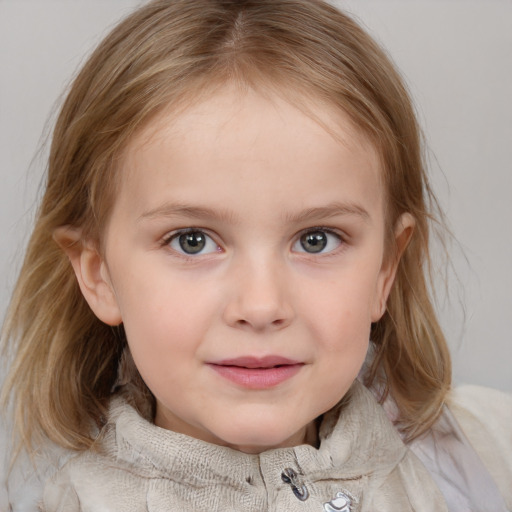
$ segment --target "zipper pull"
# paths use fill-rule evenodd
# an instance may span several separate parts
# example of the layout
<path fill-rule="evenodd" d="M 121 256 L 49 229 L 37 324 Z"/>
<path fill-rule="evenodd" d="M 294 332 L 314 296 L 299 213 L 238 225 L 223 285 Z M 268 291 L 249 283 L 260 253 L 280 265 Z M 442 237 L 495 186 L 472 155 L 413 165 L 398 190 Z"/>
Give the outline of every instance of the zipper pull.
<path fill-rule="evenodd" d="M 282 472 L 281 477 L 283 482 L 290 485 L 294 494 L 300 501 L 304 501 L 308 499 L 309 493 L 306 486 L 300 481 L 298 476 L 296 472 L 291 468 L 287 468 Z"/>

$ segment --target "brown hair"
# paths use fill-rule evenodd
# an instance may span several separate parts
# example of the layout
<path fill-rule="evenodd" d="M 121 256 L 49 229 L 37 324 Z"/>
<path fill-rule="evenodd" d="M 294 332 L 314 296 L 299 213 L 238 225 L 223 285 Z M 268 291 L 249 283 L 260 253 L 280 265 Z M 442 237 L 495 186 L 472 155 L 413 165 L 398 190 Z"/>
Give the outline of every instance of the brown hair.
<path fill-rule="evenodd" d="M 303 92 L 346 112 L 377 148 L 381 157 L 388 199 L 388 222 L 391 230 L 401 213 L 410 212 L 416 223 L 412 238 L 400 262 L 385 316 L 371 328 L 376 352 L 366 377 L 367 385 L 382 383 L 382 398 L 389 390 L 399 409 L 399 428 L 411 439 L 426 430 L 438 416 L 450 383 L 450 357 L 434 312 L 425 275 L 429 266 L 429 226 L 433 201 L 424 166 L 420 133 L 411 101 L 401 78 L 384 52 L 352 19 L 321 0 L 155 0 L 124 19 L 96 49 L 74 81 L 56 123 L 51 148 L 46 189 L 3 330 L 4 349 L 14 359 L 4 389 L 4 399 L 13 398 L 17 426 L 27 447 L 45 435 L 66 448 L 83 449 L 92 445 L 92 426 L 102 424 L 126 343 L 122 328 L 111 328 L 95 318 L 81 294 L 70 263 L 52 237 L 56 228 L 66 225 L 80 227 L 86 236 L 101 241 L 101 231 L 115 198 L 117 162 L 132 137 L 166 106 L 183 104 L 210 84 L 232 80 L 248 85 L 266 82 Z"/>

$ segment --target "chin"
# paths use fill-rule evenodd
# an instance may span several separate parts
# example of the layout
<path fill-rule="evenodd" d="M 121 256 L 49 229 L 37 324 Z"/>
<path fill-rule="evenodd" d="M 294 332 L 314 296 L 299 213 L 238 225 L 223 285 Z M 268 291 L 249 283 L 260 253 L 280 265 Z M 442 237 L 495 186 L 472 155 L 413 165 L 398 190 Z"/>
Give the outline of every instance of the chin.
<path fill-rule="evenodd" d="M 276 425 L 256 425 L 252 424 L 250 427 L 239 426 L 222 436 L 223 444 L 244 453 L 255 454 L 271 449 L 294 446 L 304 443 L 306 427 L 299 427 L 297 431 L 290 432 L 289 428 L 283 429 L 276 428 Z"/>

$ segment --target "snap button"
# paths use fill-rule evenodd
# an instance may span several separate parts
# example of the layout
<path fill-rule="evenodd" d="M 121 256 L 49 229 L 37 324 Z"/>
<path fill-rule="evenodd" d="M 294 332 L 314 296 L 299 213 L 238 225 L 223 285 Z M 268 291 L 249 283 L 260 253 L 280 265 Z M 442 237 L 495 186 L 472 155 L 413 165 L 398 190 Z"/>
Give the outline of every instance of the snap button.
<path fill-rule="evenodd" d="M 307 488 L 300 480 L 296 472 L 291 468 L 287 468 L 282 472 L 281 477 L 282 481 L 287 484 L 290 485 L 294 494 L 300 501 L 304 501 L 308 499 L 309 495 Z"/>
<path fill-rule="evenodd" d="M 324 512 L 351 512 L 352 501 L 348 494 L 340 491 L 336 494 L 335 498 L 328 502 L 323 505 Z"/>

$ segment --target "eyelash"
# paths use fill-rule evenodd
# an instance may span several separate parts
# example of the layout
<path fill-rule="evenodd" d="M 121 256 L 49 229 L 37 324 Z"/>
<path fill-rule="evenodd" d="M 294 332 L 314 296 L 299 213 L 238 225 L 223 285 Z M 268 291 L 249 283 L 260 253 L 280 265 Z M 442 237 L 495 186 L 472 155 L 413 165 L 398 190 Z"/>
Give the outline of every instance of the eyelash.
<path fill-rule="evenodd" d="M 335 237 L 337 241 L 338 246 L 326 252 L 322 250 L 316 253 L 303 250 L 296 252 L 310 256 L 318 256 L 327 257 L 335 255 L 346 245 L 346 237 L 337 230 L 329 227 L 321 226 L 316 226 L 314 227 L 305 229 L 298 234 L 294 240 L 292 247 L 296 245 L 296 244 L 300 244 L 302 239 L 306 236 L 310 234 L 318 233 L 322 233 Z"/>
<path fill-rule="evenodd" d="M 202 228 L 196 227 L 187 227 L 189 228 L 180 229 L 172 232 L 162 238 L 161 246 L 170 248 L 176 254 L 180 257 L 187 259 L 195 259 L 198 257 L 193 253 L 188 253 L 173 249 L 171 246 L 172 242 L 179 239 L 182 235 L 197 233 L 204 234 L 207 238 L 217 245 L 217 249 L 220 249 L 220 245 L 216 242 L 214 237 L 208 233 L 208 231 Z M 197 254 L 199 257 L 201 250 Z"/>
<path fill-rule="evenodd" d="M 298 244 L 302 245 L 303 238 L 310 234 L 321 233 L 337 238 L 338 246 L 324 253 L 324 248 L 328 246 L 329 242 L 327 240 L 327 245 L 315 253 L 314 251 L 299 250 L 293 252 L 309 256 L 319 256 L 326 257 L 337 254 L 342 247 L 346 244 L 346 237 L 333 228 L 320 226 L 316 226 L 304 230 L 300 232 L 295 236 L 292 244 L 292 248 Z M 183 235 L 195 233 L 199 233 L 203 234 L 210 240 L 217 245 L 218 253 L 221 249 L 220 244 L 217 244 L 214 237 L 207 232 L 204 228 L 194 227 L 188 227 L 171 232 L 163 238 L 161 242 L 161 246 L 170 248 L 176 254 L 180 257 L 188 259 L 197 259 L 198 256 L 205 256 L 214 253 L 213 251 L 203 254 L 201 248 L 198 252 L 197 255 L 174 249 L 170 247 L 173 241 L 178 240 Z"/>

